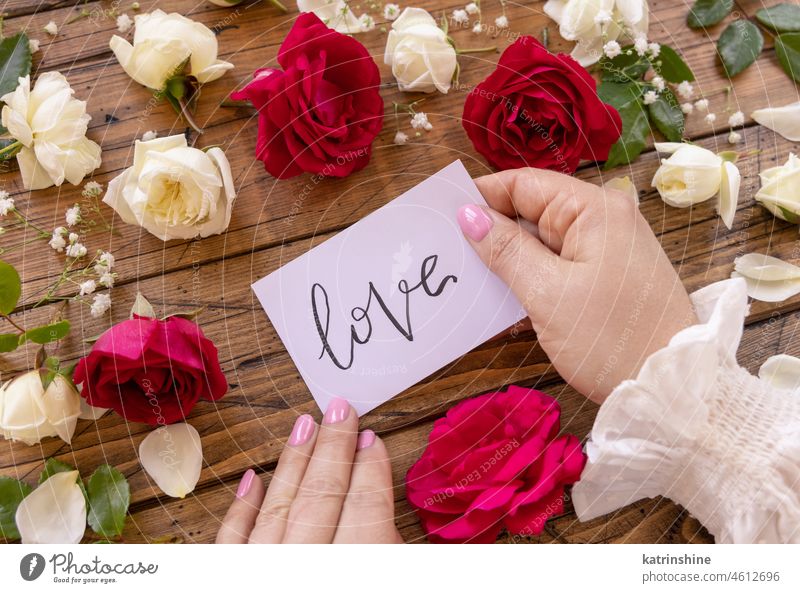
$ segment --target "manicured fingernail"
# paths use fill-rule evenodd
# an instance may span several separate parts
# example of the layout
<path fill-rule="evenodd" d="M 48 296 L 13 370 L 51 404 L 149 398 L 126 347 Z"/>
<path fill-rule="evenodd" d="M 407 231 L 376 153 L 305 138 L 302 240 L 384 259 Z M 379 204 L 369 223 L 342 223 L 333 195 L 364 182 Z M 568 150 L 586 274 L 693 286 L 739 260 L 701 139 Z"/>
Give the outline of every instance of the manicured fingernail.
<path fill-rule="evenodd" d="M 243 476 L 239 484 L 236 494 L 237 498 L 242 498 L 247 495 L 252 485 L 254 479 L 256 475 L 254 469 L 248 469 Z"/>
<path fill-rule="evenodd" d="M 361 432 L 358 437 L 357 446 L 357 450 L 361 450 L 370 447 L 375 441 L 376 437 L 375 433 L 371 430 L 368 429 Z"/>
<path fill-rule="evenodd" d="M 478 242 L 482 240 L 489 232 L 493 224 L 492 219 L 479 207 L 475 205 L 464 205 L 458 211 L 457 217 L 459 225 L 464 233 L 472 240 Z"/>
<path fill-rule="evenodd" d="M 350 404 L 345 400 L 339 397 L 335 397 L 330 400 L 327 410 L 324 415 L 323 423 L 328 425 L 342 422 L 348 417 L 350 410 Z"/>
<path fill-rule="evenodd" d="M 289 445 L 293 446 L 297 446 L 305 444 L 313 434 L 315 426 L 313 418 L 309 414 L 304 414 L 297 418 L 288 442 Z"/>

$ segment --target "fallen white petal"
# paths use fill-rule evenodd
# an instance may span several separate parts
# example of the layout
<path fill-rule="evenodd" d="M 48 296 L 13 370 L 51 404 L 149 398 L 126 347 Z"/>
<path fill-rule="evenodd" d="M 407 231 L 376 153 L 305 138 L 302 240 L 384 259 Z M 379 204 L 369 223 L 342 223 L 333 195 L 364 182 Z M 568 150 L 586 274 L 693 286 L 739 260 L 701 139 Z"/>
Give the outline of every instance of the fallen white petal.
<path fill-rule="evenodd" d="M 760 109 L 753 112 L 751 116 L 756 122 L 776 132 L 788 140 L 795 142 L 800 141 L 800 102 L 796 102 L 782 107 Z"/>
<path fill-rule="evenodd" d="M 755 280 L 742 275 L 734 271 L 730 277 L 742 277 L 746 280 L 747 286 L 747 294 L 753 299 L 764 302 L 782 302 L 800 293 L 800 280 L 773 281 Z"/>
<path fill-rule="evenodd" d="M 656 142 L 654 145 L 658 153 L 672 154 L 682 147 L 687 145 L 685 143 L 675 142 Z"/>
<path fill-rule="evenodd" d="M 603 187 L 620 191 L 630 197 L 634 204 L 639 204 L 639 199 L 637 190 L 635 186 L 628 176 L 622 176 L 613 178 L 604 184 Z"/>
<path fill-rule="evenodd" d="M 741 176 L 739 171 L 735 164 L 729 161 L 725 161 L 722 167 L 722 171 L 720 191 L 718 196 L 717 211 L 726 227 L 731 230 L 737 208 Z"/>
<path fill-rule="evenodd" d="M 795 357 L 784 354 L 780 354 L 768 358 L 761 366 L 758 374 L 761 379 L 765 380 L 778 389 L 784 389 L 795 390 L 800 388 L 800 359 Z"/>
<path fill-rule="evenodd" d="M 182 498 L 193 491 L 199 479 L 202 465 L 202 448 L 199 434 L 195 428 L 185 423 L 178 423 L 158 428 L 149 434 L 140 444 L 139 453 L 141 465 L 164 493 L 173 497 Z"/>
<path fill-rule="evenodd" d="M 84 495 L 77 482 L 79 475 L 78 471 L 56 473 L 43 483 L 22 501 L 17 509 L 15 519 L 23 544 L 70 544 L 79 543 L 83 536 L 86 527 L 87 513 Z"/>
<path fill-rule="evenodd" d="M 750 253 L 735 259 L 734 264 L 734 270 L 741 275 L 755 280 L 770 281 L 778 281 L 795 280 L 800 279 L 800 267 L 784 261 L 778 258 L 758 253 Z"/>
<path fill-rule="evenodd" d="M 138 291 L 130 313 L 130 318 L 133 319 L 134 315 L 141 317 L 154 318 L 156 317 L 154 309 L 149 301 Z"/>
<path fill-rule="evenodd" d="M 80 399 L 80 413 L 78 417 L 79 419 L 90 420 L 97 420 L 110 410 L 110 408 L 102 408 L 89 405 L 82 396 Z"/>

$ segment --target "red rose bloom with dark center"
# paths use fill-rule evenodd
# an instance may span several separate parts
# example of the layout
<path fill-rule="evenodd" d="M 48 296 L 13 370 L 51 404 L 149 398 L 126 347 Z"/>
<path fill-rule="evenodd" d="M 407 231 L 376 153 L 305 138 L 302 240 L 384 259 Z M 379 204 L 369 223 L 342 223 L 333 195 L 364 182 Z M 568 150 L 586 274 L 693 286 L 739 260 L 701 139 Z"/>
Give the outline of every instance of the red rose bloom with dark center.
<path fill-rule="evenodd" d="M 199 400 L 217 400 L 225 395 L 228 385 L 219 363 L 217 349 L 196 324 L 180 317 L 169 317 L 164 320 L 136 317 L 115 325 L 99 338 L 88 355 L 79 361 L 74 374 L 74 383 L 82 385 L 82 397 L 92 406 L 113 409 L 127 420 L 159 425 L 183 421 Z"/>
<path fill-rule="evenodd" d="M 504 527 L 512 534 L 531 536 L 541 533 L 548 518 L 563 511 L 564 487 L 578 481 L 586 461 L 578 439 L 571 435 L 558 436 L 561 411 L 556 400 L 536 390 L 510 386 L 506 392 L 491 393 L 463 401 L 452 408 L 434 424 L 425 452 L 409 471 L 406 478 L 407 499 L 415 509 L 430 540 L 436 543 L 492 543 Z"/>
<path fill-rule="evenodd" d="M 301 13 L 279 49 L 277 60 L 282 69 L 267 68 L 256 71 L 254 78 L 244 89 L 231 95 L 235 100 L 249 100 L 259 111 L 259 124 L 256 157 L 263 162 L 267 171 L 275 177 L 285 179 L 307 172 L 342 178 L 366 166 L 371 156 L 371 144 L 382 128 L 383 118 L 383 101 L 379 94 L 380 78 L 378 67 L 364 46 L 353 38 L 330 29 L 314 13 Z"/>
<path fill-rule="evenodd" d="M 463 111 L 463 125 L 476 150 L 498 169 L 535 167 L 573 174 L 581 159 L 596 161 L 606 160 L 612 145 L 619 139 L 622 129 L 621 118 L 616 110 L 599 99 L 595 81 L 581 65 L 568 55 L 550 53 L 535 38 L 527 36 L 520 38 L 503 52 L 495 71 L 468 94 Z"/>

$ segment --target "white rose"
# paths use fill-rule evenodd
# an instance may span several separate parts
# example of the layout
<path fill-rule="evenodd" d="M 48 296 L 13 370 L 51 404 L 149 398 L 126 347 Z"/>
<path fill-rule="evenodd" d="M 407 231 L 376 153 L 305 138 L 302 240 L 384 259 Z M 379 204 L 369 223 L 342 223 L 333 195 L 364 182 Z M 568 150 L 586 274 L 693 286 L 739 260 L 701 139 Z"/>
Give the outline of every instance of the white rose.
<path fill-rule="evenodd" d="M 423 9 L 407 7 L 392 24 L 392 29 L 389 33 L 383 62 L 392 67 L 392 72 L 401 91 L 432 92 L 436 90 L 447 94 L 457 65 L 456 52 L 452 45 L 448 42 L 446 34 L 438 27 L 434 18 Z"/>
<path fill-rule="evenodd" d="M 760 173 L 761 187 L 754 198 L 777 217 L 795 224 L 800 223 L 800 160 L 795 154 L 790 153 L 789 158 L 784 165 L 770 168 Z"/>
<path fill-rule="evenodd" d="M 132 45 L 126 40 L 114 34 L 110 41 L 110 47 L 127 74 L 136 81 L 149 88 L 159 90 L 163 88 L 167 79 L 176 73 L 177 68 L 190 57 L 190 72 L 201 84 L 215 80 L 234 66 L 229 63 L 217 59 L 218 49 L 217 38 L 209 28 L 176 13 L 167 14 L 158 9 L 150 13 L 135 16 L 135 31 Z"/>
<path fill-rule="evenodd" d="M 559 32 L 563 38 L 577 42 L 571 55 L 584 66 L 588 66 L 598 61 L 602 54 L 602 47 L 606 42 L 623 38 L 634 39 L 647 36 L 649 21 L 649 14 L 647 0 L 548 0 L 544 6 L 545 13 L 559 25 Z"/>
<path fill-rule="evenodd" d="M 297 7 L 300 12 L 312 12 L 325 24 L 330 28 L 340 33 L 347 34 L 352 34 L 362 32 L 362 25 L 359 18 L 354 14 L 345 0 L 297 0 Z"/>
<path fill-rule="evenodd" d="M 45 391 L 38 369 L 19 376 L 0 387 L 0 433 L 6 439 L 21 441 L 28 445 L 39 443 L 45 437 L 57 436 L 69 444 L 81 412 L 80 397 L 73 385 L 64 376 L 56 375 Z"/>
<path fill-rule="evenodd" d="M 91 117 L 86 113 L 86 102 L 73 98 L 74 92 L 64 76 L 57 72 L 48 72 L 38 77 L 32 91 L 30 87 L 30 77 L 19 78 L 19 84 L 16 89 L 0 98 L 4 105 L 2 109 L 2 123 L 13 137 L 22 144 L 22 149 L 16 154 L 25 189 L 34 190 L 60 185 L 66 180 L 76 186 L 91 172 L 101 165 L 101 150 L 99 145 L 85 137 Z"/>
<path fill-rule="evenodd" d="M 183 134 L 144 141 L 136 141 L 133 165 L 110 182 L 103 201 L 116 211 L 126 223 L 138 225 L 163 240 L 205 237 L 223 232 L 228 226 L 235 197 L 235 192 L 229 163 L 223 151 L 217 147 L 204 151 L 188 146 Z"/>

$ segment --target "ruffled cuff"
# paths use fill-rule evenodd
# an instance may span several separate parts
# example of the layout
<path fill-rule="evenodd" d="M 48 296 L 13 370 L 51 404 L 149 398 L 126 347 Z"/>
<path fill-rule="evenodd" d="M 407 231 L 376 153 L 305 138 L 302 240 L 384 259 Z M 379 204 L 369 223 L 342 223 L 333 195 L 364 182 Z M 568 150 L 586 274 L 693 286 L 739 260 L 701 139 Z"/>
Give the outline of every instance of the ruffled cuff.
<path fill-rule="evenodd" d="M 713 284 L 691 295 L 700 323 L 676 334 L 667 346 L 649 357 L 635 380 L 623 381 L 601 406 L 586 448 L 588 462 L 580 480 L 573 489 L 573 502 L 579 518 L 586 521 L 643 498 L 665 495 L 686 508 L 721 542 L 800 542 L 800 398 L 796 370 L 800 368 L 800 361 L 788 356 L 772 357 L 762 368 L 759 378 L 751 375 L 737 364 L 736 355 L 748 309 L 745 280 L 738 278 Z"/>

